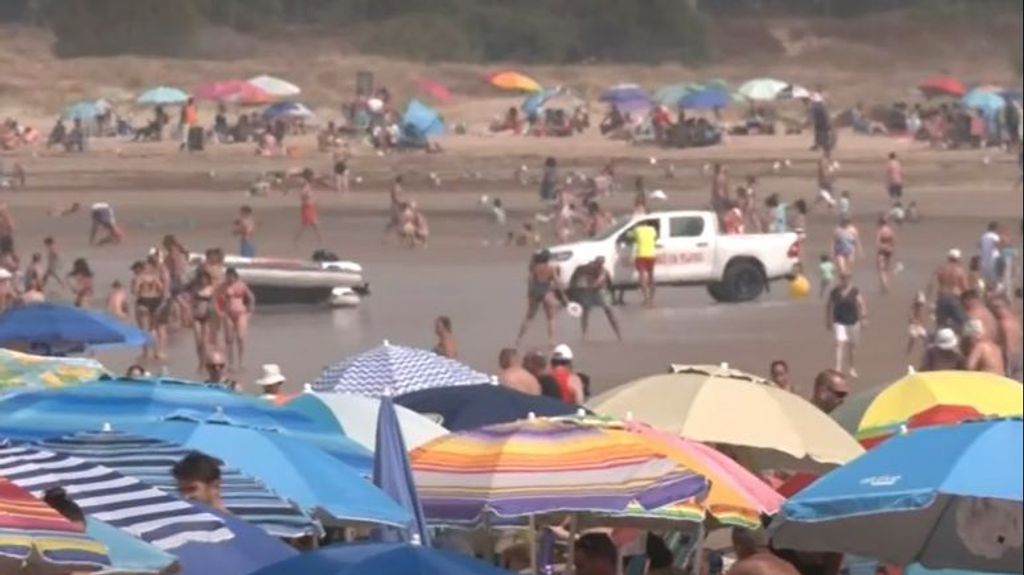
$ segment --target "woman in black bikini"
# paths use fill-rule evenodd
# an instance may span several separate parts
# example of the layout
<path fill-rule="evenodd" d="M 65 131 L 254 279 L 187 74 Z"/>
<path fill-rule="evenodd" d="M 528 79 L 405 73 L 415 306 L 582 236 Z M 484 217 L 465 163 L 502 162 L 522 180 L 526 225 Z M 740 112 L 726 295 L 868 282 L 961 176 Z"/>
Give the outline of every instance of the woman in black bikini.
<path fill-rule="evenodd" d="M 191 314 L 193 321 L 193 330 L 198 360 L 198 371 L 203 370 L 207 356 L 207 350 L 212 344 L 210 326 L 214 320 L 215 310 L 213 306 L 213 300 L 215 293 L 215 289 L 212 278 L 209 273 L 200 268 L 190 290 Z"/>
<path fill-rule="evenodd" d="M 161 319 L 167 290 L 159 272 L 154 258 L 150 258 L 146 263 L 136 262 L 132 267 L 132 271 L 137 275 L 133 278 L 131 292 L 135 299 L 135 306 L 136 320 L 139 328 L 150 333 L 154 344 L 144 349 L 144 355 L 151 355 L 152 359 L 160 360 L 164 358 L 162 351 L 162 334 Z"/>

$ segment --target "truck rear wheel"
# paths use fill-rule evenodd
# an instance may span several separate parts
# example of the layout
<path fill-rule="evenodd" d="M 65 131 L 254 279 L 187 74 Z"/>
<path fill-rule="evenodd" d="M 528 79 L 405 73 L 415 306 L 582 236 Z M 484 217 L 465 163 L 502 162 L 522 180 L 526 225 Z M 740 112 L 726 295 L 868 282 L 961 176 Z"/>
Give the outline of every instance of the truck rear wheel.
<path fill-rule="evenodd" d="M 732 301 L 725 289 L 724 283 L 717 282 L 716 283 L 708 284 L 707 289 L 708 294 L 718 303 L 729 303 Z"/>
<path fill-rule="evenodd" d="M 732 263 L 727 268 L 723 279 L 724 293 L 728 295 L 730 302 L 739 303 L 753 301 L 762 295 L 766 289 L 767 283 L 764 273 L 755 262 L 743 260 Z"/>

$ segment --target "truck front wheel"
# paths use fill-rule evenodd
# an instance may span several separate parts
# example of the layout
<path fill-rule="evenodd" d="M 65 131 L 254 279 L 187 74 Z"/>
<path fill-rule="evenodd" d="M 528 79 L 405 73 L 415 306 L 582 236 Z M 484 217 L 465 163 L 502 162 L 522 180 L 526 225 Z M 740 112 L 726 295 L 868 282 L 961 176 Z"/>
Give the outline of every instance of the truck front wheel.
<path fill-rule="evenodd" d="M 732 300 L 726 291 L 723 283 L 717 282 L 716 283 L 708 284 L 707 289 L 708 294 L 718 303 L 730 303 Z"/>
<path fill-rule="evenodd" d="M 755 262 L 743 260 L 731 263 L 726 270 L 723 280 L 724 291 L 729 297 L 729 301 L 737 303 L 747 302 L 755 300 L 763 294 L 766 289 L 767 283 L 764 273 Z"/>

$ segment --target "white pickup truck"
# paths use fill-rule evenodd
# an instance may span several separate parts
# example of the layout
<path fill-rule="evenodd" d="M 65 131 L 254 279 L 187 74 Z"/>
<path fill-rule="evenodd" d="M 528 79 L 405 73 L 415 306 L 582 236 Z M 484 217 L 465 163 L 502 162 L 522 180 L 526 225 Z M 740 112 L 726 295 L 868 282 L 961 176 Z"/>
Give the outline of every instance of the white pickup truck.
<path fill-rule="evenodd" d="M 612 289 L 633 289 L 639 286 L 634 263 L 634 252 L 630 231 L 641 224 L 649 224 L 658 231 L 656 263 L 654 274 L 655 284 L 661 286 L 706 286 L 709 294 L 718 302 L 745 302 L 755 300 L 767 290 L 769 282 L 782 279 L 793 273 L 800 256 L 801 239 L 796 233 L 744 235 L 720 234 L 718 217 L 713 212 L 697 211 L 675 211 L 636 216 L 625 222 L 618 222 L 601 235 L 593 239 L 549 248 L 551 260 L 564 280 L 570 278 L 577 267 L 602 256 L 612 279 Z"/>

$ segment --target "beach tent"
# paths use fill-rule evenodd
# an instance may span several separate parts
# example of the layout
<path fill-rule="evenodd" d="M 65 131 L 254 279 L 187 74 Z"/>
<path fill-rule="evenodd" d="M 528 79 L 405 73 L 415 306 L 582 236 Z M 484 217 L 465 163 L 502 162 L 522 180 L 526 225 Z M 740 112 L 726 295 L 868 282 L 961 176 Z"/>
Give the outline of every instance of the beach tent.
<path fill-rule="evenodd" d="M 413 99 L 408 104 L 402 119 L 403 136 L 416 140 L 423 140 L 443 134 L 445 130 L 443 119 L 437 112 L 417 99 Z"/>

